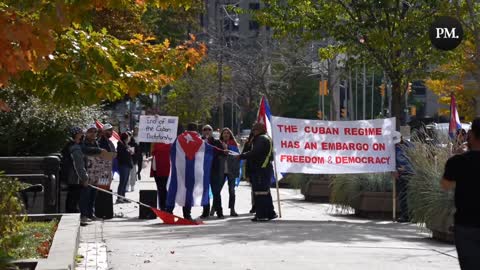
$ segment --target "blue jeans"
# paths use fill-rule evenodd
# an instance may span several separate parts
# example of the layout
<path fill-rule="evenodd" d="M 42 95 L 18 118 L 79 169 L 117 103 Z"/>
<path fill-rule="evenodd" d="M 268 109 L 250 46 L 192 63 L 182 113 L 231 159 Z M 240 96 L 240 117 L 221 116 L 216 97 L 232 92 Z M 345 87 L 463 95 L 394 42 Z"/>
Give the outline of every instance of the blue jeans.
<path fill-rule="evenodd" d="M 119 171 L 120 181 L 117 191 L 118 195 L 125 196 L 126 189 L 128 182 L 131 168 L 127 166 L 120 165 L 119 167 Z"/>
<path fill-rule="evenodd" d="M 457 250 L 459 263 L 462 270 L 476 270 L 480 269 L 480 257 L 479 259 L 480 251 L 480 228 L 476 227 L 468 227 L 460 225 L 455 224 L 455 243 Z"/>
<path fill-rule="evenodd" d="M 96 194 L 96 190 L 94 189 L 89 186 L 87 187 L 82 187 L 81 191 L 80 192 L 80 198 L 79 205 L 81 216 L 84 217 L 92 218 L 94 215 L 94 209 Z"/>

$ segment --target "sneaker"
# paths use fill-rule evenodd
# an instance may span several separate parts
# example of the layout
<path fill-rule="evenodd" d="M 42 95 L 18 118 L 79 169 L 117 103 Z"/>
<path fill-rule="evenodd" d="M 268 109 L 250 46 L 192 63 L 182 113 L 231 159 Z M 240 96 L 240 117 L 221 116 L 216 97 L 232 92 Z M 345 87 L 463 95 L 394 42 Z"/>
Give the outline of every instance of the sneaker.
<path fill-rule="evenodd" d="M 188 215 L 184 216 L 184 219 L 188 220 L 193 221 L 193 217 L 192 219 L 191 215 Z"/>
<path fill-rule="evenodd" d="M 232 210 L 231 208 L 230 212 L 230 216 L 233 217 L 238 217 L 238 215 L 233 208 Z"/>

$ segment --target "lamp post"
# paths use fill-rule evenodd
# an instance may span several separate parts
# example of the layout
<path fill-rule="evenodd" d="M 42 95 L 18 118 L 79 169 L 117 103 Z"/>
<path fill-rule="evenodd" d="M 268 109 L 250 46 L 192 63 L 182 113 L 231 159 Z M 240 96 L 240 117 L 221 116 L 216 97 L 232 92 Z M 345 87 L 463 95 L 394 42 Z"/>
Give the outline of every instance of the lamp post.
<path fill-rule="evenodd" d="M 223 79 L 223 53 L 225 42 L 225 34 L 224 27 L 225 29 L 224 19 L 227 18 L 233 22 L 236 27 L 239 23 L 239 19 L 237 15 L 231 16 L 228 12 L 226 8 L 227 5 L 224 0 L 216 0 L 215 5 L 216 12 L 215 13 L 215 20 L 217 23 L 217 29 L 218 39 L 220 44 L 218 56 L 218 67 L 217 71 L 218 85 L 218 104 L 219 108 L 218 115 L 219 113 L 218 122 L 218 127 L 223 129 L 224 125 L 224 102 Z M 235 4 L 229 4 L 232 5 L 237 5 Z"/>

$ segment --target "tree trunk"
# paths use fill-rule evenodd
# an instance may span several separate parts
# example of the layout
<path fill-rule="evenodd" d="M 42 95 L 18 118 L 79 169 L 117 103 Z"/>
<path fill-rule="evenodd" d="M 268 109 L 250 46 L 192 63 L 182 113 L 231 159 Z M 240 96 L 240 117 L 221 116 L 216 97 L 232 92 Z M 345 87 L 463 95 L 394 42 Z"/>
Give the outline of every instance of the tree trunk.
<path fill-rule="evenodd" d="M 403 124 L 402 119 L 403 119 L 402 114 L 402 89 L 401 82 L 397 80 L 392 80 L 392 110 L 391 115 L 396 118 L 396 130 L 400 130 L 400 125 Z"/>

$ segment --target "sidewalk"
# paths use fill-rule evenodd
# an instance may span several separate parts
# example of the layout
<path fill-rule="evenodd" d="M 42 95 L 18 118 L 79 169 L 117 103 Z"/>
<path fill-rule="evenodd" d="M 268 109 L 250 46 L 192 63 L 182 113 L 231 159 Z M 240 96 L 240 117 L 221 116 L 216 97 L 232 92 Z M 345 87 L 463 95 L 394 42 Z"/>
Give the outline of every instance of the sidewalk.
<path fill-rule="evenodd" d="M 250 186 L 243 184 L 237 188 L 236 210 L 241 217 L 222 219 L 210 218 L 204 225 L 194 226 L 170 226 L 161 224 L 160 220 L 138 220 L 138 206 L 134 204 L 123 204 L 115 205 L 115 214 L 123 217 L 95 223 L 95 227 L 103 233 L 96 233 L 97 242 L 105 241 L 107 250 L 109 269 L 252 269 L 333 269 L 337 270 L 356 269 L 387 269 L 391 270 L 424 269 L 459 269 L 454 246 L 430 240 L 428 233 L 415 225 L 399 224 L 386 221 L 376 221 L 356 218 L 352 216 L 336 214 L 331 205 L 305 202 L 298 190 L 280 189 L 283 218 L 267 223 L 254 223 L 249 220 L 253 217 L 247 212 L 250 208 Z M 135 192 L 127 193 L 127 198 L 138 200 L 139 189 L 156 189 L 154 180 L 148 177 L 148 170 L 143 169 L 142 180 L 137 183 Z M 224 210 L 228 204 L 228 190 L 224 188 L 222 195 Z M 194 207 L 191 214 L 195 218 L 201 214 L 201 207 Z M 177 207 L 174 213 L 181 216 L 181 207 Z M 86 230 L 82 228 L 82 239 L 85 239 L 83 235 Z M 117 180 L 112 187 L 116 190 Z"/>

